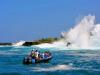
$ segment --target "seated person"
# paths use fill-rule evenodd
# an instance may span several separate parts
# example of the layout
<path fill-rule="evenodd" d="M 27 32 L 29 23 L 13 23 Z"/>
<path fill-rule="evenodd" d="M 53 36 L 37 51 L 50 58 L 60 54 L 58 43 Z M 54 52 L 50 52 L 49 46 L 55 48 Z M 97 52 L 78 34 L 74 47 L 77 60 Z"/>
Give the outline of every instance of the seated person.
<path fill-rule="evenodd" d="M 35 52 L 32 50 L 30 54 L 30 57 L 35 58 Z"/>
<path fill-rule="evenodd" d="M 44 58 L 46 58 L 50 56 L 52 54 L 50 52 L 46 51 L 44 54 Z"/>

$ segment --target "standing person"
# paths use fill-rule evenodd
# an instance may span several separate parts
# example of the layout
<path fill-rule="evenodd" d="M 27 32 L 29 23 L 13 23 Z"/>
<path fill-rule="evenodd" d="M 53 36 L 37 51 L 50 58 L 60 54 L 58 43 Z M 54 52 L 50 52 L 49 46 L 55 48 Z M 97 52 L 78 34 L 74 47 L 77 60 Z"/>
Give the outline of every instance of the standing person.
<path fill-rule="evenodd" d="M 39 56 L 39 53 L 36 49 L 35 54 L 36 58 L 40 57 Z"/>

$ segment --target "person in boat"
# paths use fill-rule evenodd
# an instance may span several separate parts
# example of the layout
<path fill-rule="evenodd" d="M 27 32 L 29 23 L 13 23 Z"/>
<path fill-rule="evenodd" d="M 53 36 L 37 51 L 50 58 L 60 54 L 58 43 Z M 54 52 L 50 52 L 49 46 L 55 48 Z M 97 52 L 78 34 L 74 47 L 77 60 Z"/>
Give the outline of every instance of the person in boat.
<path fill-rule="evenodd" d="M 34 58 L 35 58 L 35 52 L 36 51 L 32 50 L 29 56 L 29 57 Z"/>
<path fill-rule="evenodd" d="M 47 50 L 44 54 L 44 58 L 46 58 L 52 55 L 51 54 L 49 51 L 48 52 Z"/>
<path fill-rule="evenodd" d="M 39 51 L 37 50 L 33 51 L 32 49 L 30 56 L 32 58 L 36 59 L 40 59 L 41 57 L 41 55 Z"/>
<path fill-rule="evenodd" d="M 45 57 L 45 53 L 42 53 L 42 57 L 44 60 Z"/>
<path fill-rule="evenodd" d="M 39 54 L 38 50 L 35 50 L 35 57 L 38 58 L 39 58 Z"/>

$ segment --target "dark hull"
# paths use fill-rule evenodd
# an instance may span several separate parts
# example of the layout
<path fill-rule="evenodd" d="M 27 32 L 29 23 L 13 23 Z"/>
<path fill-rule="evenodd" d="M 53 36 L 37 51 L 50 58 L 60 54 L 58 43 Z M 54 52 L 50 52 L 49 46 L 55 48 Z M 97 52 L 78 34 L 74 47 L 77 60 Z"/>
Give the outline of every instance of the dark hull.
<path fill-rule="evenodd" d="M 44 59 L 38 60 L 36 60 L 35 63 L 47 62 L 50 60 L 51 60 L 52 57 L 49 57 Z"/>
<path fill-rule="evenodd" d="M 52 59 L 51 55 L 50 57 L 49 57 L 43 59 L 39 59 L 41 60 L 34 59 L 34 61 L 27 59 L 24 58 L 23 60 L 23 64 L 30 64 L 41 63 L 50 62 L 48 61 Z"/>

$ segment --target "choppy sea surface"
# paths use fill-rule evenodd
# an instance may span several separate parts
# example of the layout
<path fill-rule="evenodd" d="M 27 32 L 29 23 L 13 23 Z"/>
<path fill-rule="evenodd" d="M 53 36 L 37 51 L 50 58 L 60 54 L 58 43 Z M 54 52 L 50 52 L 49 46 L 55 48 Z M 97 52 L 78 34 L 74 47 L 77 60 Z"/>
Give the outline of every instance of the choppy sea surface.
<path fill-rule="evenodd" d="M 0 46 L 0 75 L 100 75 L 100 50 L 66 50 L 52 49 L 54 48 L 50 49 L 41 49 L 37 48 L 40 49 L 38 50 L 43 52 L 43 51 L 47 50 L 51 52 L 53 57 L 52 60 L 47 63 L 32 64 L 28 65 L 24 65 L 22 62 L 24 57 L 28 54 L 29 54 L 32 49 L 38 49 L 35 47 L 27 47 L 21 46 L 21 47 L 5 46 Z"/>

